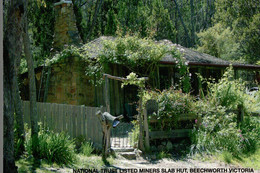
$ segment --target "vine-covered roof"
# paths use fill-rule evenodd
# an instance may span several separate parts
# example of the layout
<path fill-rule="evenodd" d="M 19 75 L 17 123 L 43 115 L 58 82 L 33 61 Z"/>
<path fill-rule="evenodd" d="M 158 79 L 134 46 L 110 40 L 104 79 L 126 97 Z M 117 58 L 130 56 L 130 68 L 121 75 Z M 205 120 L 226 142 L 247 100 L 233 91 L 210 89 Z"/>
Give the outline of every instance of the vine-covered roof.
<path fill-rule="evenodd" d="M 162 40 L 160 41 L 156 41 L 156 43 L 161 44 L 165 44 L 168 46 L 174 46 L 182 55 L 185 58 L 189 65 L 211 66 L 228 67 L 231 63 L 231 62 L 212 56 L 208 54 L 202 53 L 189 48 L 184 47 L 178 44 L 173 44 L 171 41 L 167 40 Z M 103 50 L 103 41 L 108 40 L 112 41 L 116 39 L 115 37 L 107 36 L 102 36 L 86 44 L 89 54 L 90 58 L 98 57 L 99 53 L 99 52 Z M 175 64 L 176 60 L 171 54 L 167 54 L 161 59 L 160 63 L 163 64 Z M 231 64 L 235 67 L 242 68 L 246 68 L 259 69 L 260 71 L 260 66 L 256 65 L 242 64 L 237 63 L 233 63 Z"/>

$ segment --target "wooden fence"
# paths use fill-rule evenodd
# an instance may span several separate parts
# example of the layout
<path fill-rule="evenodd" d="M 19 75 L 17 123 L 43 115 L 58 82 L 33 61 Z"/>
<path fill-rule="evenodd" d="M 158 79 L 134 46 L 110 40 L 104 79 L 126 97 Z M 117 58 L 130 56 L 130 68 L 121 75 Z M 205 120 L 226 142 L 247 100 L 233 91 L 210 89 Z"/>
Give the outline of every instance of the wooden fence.
<path fill-rule="evenodd" d="M 153 130 L 149 130 L 149 126 L 159 125 L 160 127 L 161 125 L 158 120 L 150 117 L 148 121 L 148 115 L 149 117 L 147 106 L 143 111 L 143 118 L 144 122 L 143 126 L 144 130 L 144 143 L 146 148 L 149 149 L 150 147 L 150 141 L 152 140 L 165 139 L 171 139 L 189 137 L 192 131 L 192 129 L 185 128 L 181 129 L 177 129 L 168 131 L 158 130 L 159 131 Z M 237 123 L 238 127 L 240 126 L 243 121 L 244 117 L 244 109 L 242 105 L 239 105 L 237 110 L 227 110 L 227 114 L 231 112 L 236 114 L 237 116 Z M 197 119 L 199 125 L 202 120 L 202 117 L 192 114 L 181 115 L 177 120 L 178 122 L 185 121 L 195 122 L 195 119 Z M 155 114 L 158 110 L 158 108 L 154 109 L 153 107 Z M 153 106 L 157 104 L 156 102 L 152 102 Z M 252 115 L 255 116 L 257 115 Z"/>
<path fill-rule="evenodd" d="M 70 137 L 75 138 L 81 136 L 85 137 L 88 140 L 92 141 L 95 147 L 101 148 L 102 144 L 102 130 L 101 125 L 98 119 L 95 114 L 97 110 L 105 111 L 105 108 L 91 107 L 86 106 L 82 105 L 81 106 L 73 105 L 62 104 L 50 103 L 45 103 L 37 102 L 38 121 L 42 123 L 43 127 L 48 128 L 56 132 L 60 132 L 65 131 Z M 24 122 L 29 124 L 30 128 L 30 101 L 23 101 Z"/>

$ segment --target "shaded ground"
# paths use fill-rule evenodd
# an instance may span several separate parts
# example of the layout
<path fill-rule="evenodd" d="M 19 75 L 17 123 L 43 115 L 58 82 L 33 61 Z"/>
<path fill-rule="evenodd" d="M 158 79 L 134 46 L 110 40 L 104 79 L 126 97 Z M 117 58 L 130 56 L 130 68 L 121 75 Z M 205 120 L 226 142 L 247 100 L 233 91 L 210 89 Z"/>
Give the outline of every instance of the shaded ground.
<path fill-rule="evenodd" d="M 187 160 L 179 160 L 167 159 L 163 159 L 155 161 L 150 161 L 143 159 L 132 160 L 120 159 L 119 162 L 115 162 L 117 163 L 113 165 L 120 168 L 214 168 L 219 167 L 217 168 L 224 167 L 231 167 L 227 165 L 222 163 L 217 163 L 203 162 L 196 160 L 189 159 Z"/>
<path fill-rule="evenodd" d="M 241 166 L 229 164 L 215 160 L 208 161 L 204 161 L 191 159 L 173 159 L 165 158 L 157 160 L 151 160 L 149 157 L 145 158 L 140 157 L 135 160 L 127 160 L 120 156 L 118 156 L 116 160 L 114 162 L 113 166 L 119 168 L 119 169 L 132 168 L 138 168 L 136 169 L 143 168 L 161 168 L 159 169 L 168 168 L 176 168 L 174 169 L 181 168 L 187 168 L 188 170 L 191 168 L 236 168 L 241 167 Z"/>
<path fill-rule="evenodd" d="M 149 169 L 153 170 L 155 168 L 160 170 L 160 172 L 149 172 L 152 173 L 162 173 L 162 169 L 170 170 L 170 168 L 175 170 L 180 169 L 182 173 L 186 173 L 190 173 L 190 168 L 194 169 L 195 168 L 227 168 L 228 173 L 230 168 L 243 168 L 243 166 L 237 165 L 227 164 L 223 162 L 217 160 L 211 159 L 213 160 L 202 161 L 202 159 L 194 159 L 186 158 L 188 159 L 183 158 L 173 159 L 169 159 L 165 158 L 156 160 L 151 160 L 152 156 L 143 157 L 139 157 L 135 160 L 128 160 L 119 155 L 115 158 L 108 158 L 109 165 L 105 165 L 100 156 L 93 156 L 89 157 L 83 156 L 79 156 L 78 162 L 72 167 L 61 167 L 57 165 L 50 165 L 42 163 L 41 165 L 36 168 L 33 168 L 28 161 L 19 161 L 18 168 L 19 166 L 19 172 L 32 172 L 41 173 L 46 172 L 69 173 L 73 173 L 73 167 L 75 171 L 81 172 L 80 168 L 81 169 L 89 169 L 85 172 L 90 172 L 90 168 L 92 170 L 96 169 L 98 170 L 106 168 L 113 169 L 120 169 L 118 170 L 134 168 L 138 170 L 141 169 Z M 260 173 L 260 170 L 254 170 L 255 173 Z M 130 172 L 120 171 L 122 173 L 132 173 Z M 234 172 L 239 172 L 238 170 L 234 170 Z M 169 173 L 175 173 L 173 172 L 166 172 Z M 183 169 L 187 169 L 187 172 Z"/>

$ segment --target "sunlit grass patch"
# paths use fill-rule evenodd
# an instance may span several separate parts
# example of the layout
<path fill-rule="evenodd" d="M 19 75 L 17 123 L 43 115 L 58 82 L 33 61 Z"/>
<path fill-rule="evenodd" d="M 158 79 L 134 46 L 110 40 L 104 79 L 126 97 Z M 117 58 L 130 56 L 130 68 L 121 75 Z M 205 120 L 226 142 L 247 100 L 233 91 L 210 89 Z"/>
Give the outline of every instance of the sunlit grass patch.
<path fill-rule="evenodd" d="M 38 165 L 34 165 L 34 161 L 32 157 L 25 157 L 25 156 L 20 159 L 16 161 L 16 166 L 18 166 L 18 172 L 21 173 L 34 172 L 39 173 L 43 173 L 56 172 L 60 170 L 64 172 L 72 172 L 73 169 L 95 169 L 100 170 L 100 169 L 114 164 L 114 158 L 112 157 L 108 157 L 107 160 L 109 164 L 110 165 L 106 165 L 103 161 L 101 156 L 97 155 L 86 156 L 82 154 L 77 154 L 76 157 L 75 163 L 69 166 L 61 165 L 59 165 L 55 163 L 51 163 L 44 160 L 41 160 L 39 164 Z"/>
<path fill-rule="evenodd" d="M 260 170 L 260 148 L 258 145 L 258 149 L 253 153 L 249 155 L 244 154 L 236 155 L 238 156 L 233 156 L 230 152 L 226 151 L 219 153 L 216 152 L 211 154 L 196 154 L 192 156 L 192 159 L 199 160 L 205 162 L 224 162 L 224 163 L 233 165 L 245 168 L 252 168 L 255 170 Z"/>

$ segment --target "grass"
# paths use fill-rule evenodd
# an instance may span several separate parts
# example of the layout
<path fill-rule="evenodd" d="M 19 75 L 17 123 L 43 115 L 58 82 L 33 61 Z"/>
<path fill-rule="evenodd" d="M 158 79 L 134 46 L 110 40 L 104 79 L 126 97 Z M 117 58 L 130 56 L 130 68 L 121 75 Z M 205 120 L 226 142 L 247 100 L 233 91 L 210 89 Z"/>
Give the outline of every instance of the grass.
<path fill-rule="evenodd" d="M 42 173 L 50 173 L 54 171 L 55 170 L 61 169 L 61 168 L 65 170 L 65 172 L 67 172 L 71 171 L 71 168 L 63 168 L 58 165 L 54 163 L 55 164 L 50 164 L 46 161 L 44 160 L 40 161 L 40 164 L 38 165 L 34 165 L 34 161 L 32 157 L 28 158 L 22 158 L 17 161 L 16 162 L 16 166 L 18 166 L 18 173 L 25 173 L 29 172 Z"/>
<path fill-rule="evenodd" d="M 233 156 L 232 160 L 232 163 L 236 165 L 240 165 L 244 167 L 254 168 L 256 170 L 260 170 L 260 147 L 258 147 L 258 148 L 255 153 L 254 153 L 250 155 L 241 155 L 241 157 L 239 158 L 234 158 Z"/>
<path fill-rule="evenodd" d="M 91 156 L 91 155 L 94 150 L 93 145 L 92 147 L 92 143 L 88 142 L 84 142 L 86 143 L 82 144 L 81 149 L 80 149 L 82 154 L 84 154 L 86 156 Z"/>
<path fill-rule="evenodd" d="M 163 151 L 159 152 L 156 156 L 156 158 L 160 160 L 160 159 L 167 158 L 171 158 L 171 154 L 169 154 L 169 153 L 165 151 Z"/>
<path fill-rule="evenodd" d="M 39 133 L 39 143 L 38 150 L 39 158 L 48 161 L 49 163 L 53 163 L 54 162 L 60 165 L 68 165 L 72 164 L 75 159 L 75 146 L 74 141 L 70 139 L 68 135 L 64 133 L 55 133 L 51 131 L 46 131 L 42 129 Z M 31 135 L 27 135 L 27 139 L 25 145 L 26 150 L 28 153 L 28 155 L 32 155 L 32 140 L 30 136 Z"/>
<path fill-rule="evenodd" d="M 33 172 L 38 173 L 48 173 L 55 172 L 59 170 L 61 170 L 64 172 L 72 172 L 73 168 L 76 169 L 83 169 L 81 168 L 88 169 L 96 169 L 100 170 L 100 169 L 108 166 L 102 161 L 102 157 L 98 155 L 92 155 L 88 157 L 82 154 L 77 154 L 76 157 L 75 163 L 70 166 L 62 166 L 55 163 L 50 164 L 50 163 L 44 160 L 42 160 L 40 164 L 36 166 L 34 166 L 34 162 L 32 157 L 23 157 L 17 161 L 16 162 L 16 166 L 18 166 L 18 172 L 21 173 Z M 110 165 L 114 163 L 114 158 L 110 156 L 107 160 Z"/>
<path fill-rule="evenodd" d="M 222 160 L 225 162 L 230 164 L 232 161 L 233 156 L 232 155 L 231 153 L 225 151 L 220 155 L 222 156 Z"/>
<path fill-rule="evenodd" d="M 72 166 L 75 168 L 89 168 L 96 169 L 100 170 L 100 169 L 108 166 L 113 164 L 114 163 L 114 159 L 113 157 L 109 157 L 107 160 L 109 164 L 110 165 L 106 165 L 103 161 L 101 156 L 97 155 L 91 155 L 90 157 L 84 156 L 86 155 L 79 154 L 78 156 L 77 154 L 78 160 L 78 162 L 74 165 Z"/>
<path fill-rule="evenodd" d="M 256 151 L 252 154 L 249 155 L 241 154 L 240 155 L 235 157 L 230 153 L 225 151 L 226 152 L 220 153 L 214 153 L 210 155 L 199 155 L 197 154 L 192 157 L 194 159 L 203 161 L 212 162 L 221 161 L 225 163 L 246 168 L 252 168 L 255 170 L 260 170 L 260 147 L 258 147 Z"/>

